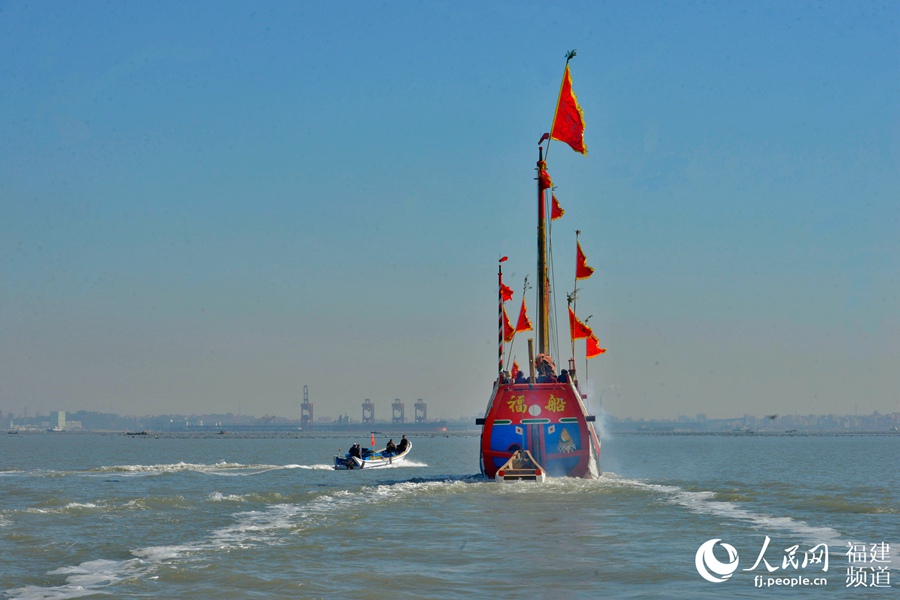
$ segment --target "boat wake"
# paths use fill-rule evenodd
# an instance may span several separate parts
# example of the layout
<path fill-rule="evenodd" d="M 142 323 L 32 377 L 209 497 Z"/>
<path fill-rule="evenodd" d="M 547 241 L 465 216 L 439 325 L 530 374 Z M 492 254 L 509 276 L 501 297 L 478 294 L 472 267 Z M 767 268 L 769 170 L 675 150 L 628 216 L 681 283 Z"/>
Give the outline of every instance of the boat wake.
<path fill-rule="evenodd" d="M 283 465 L 271 464 L 248 464 L 220 461 L 212 464 L 177 462 L 179 463 L 144 465 L 140 464 L 103 466 L 82 471 L 58 471 L 54 470 L 8 471 L 0 473 L 1 476 L 16 477 L 61 477 L 68 476 L 107 477 L 111 476 L 132 477 L 157 476 L 178 473 L 192 472 L 218 476 L 251 476 L 274 471 L 295 469 L 304 470 L 332 470 L 332 466 L 328 464 L 287 464 Z"/>
<path fill-rule="evenodd" d="M 48 575 L 65 575 L 65 583 L 57 586 L 27 586 L 4 591 L 8 597 L 24 600 L 63 600 L 97 594 L 111 593 L 106 589 L 122 581 L 154 577 L 159 569 L 174 562 L 185 560 L 196 561 L 199 555 L 210 555 L 266 544 L 275 545 L 282 543 L 283 536 L 302 532 L 307 528 L 327 526 L 341 523 L 347 511 L 369 510 L 374 505 L 391 505 L 401 498 L 427 493 L 437 488 L 464 484 L 469 478 L 455 478 L 386 483 L 363 487 L 356 491 L 341 490 L 321 495 L 304 504 L 282 503 L 270 504 L 263 509 L 238 512 L 232 515 L 234 521 L 232 525 L 213 530 L 205 538 L 184 544 L 154 546 L 130 550 L 133 558 L 122 560 L 97 559 L 49 571 Z M 225 495 L 215 491 L 207 499 L 212 502 L 246 502 L 250 495 Z M 426 466 L 419 462 L 403 466 Z M 332 469 L 327 464 L 323 468 Z"/>
<path fill-rule="evenodd" d="M 285 469 L 322 469 L 331 468 L 327 465 L 308 465 L 292 464 L 284 465 L 231 463 L 221 461 L 213 464 L 189 463 L 182 462 L 170 464 L 144 465 L 126 465 L 106 466 L 91 470 L 87 474 L 106 475 L 111 473 L 127 476 L 151 476 L 185 472 L 194 472 L 212 475 L 225 476 L 247 476 Z"/>
<path fill-rule="evenodd" d="M 834 528 L 814 526 L 794 517 L 773 515 L 741 506 L 740 501 L 722 499 L 714 491 L 692 491 L 677 486 L 627 478 L 608 472 L 597 479 L 551 478 L 541 485 L 518 483 L 499 485 L 479 475 L 416 478 L 363 485 L 354 490 L 337 490 L 321 494 L 301 502 L 278 501 L 279 495 L 233 494 L 211 493 L 206 501 L 221 503 L 250 503 L 269 500 L 263 508 L 235 512 L 231 516 L 232 524 L 212 530 L 199 540 L 182 544 L 150 546 L 131 550 L 132 557 L 124 560 L 96 559 L 50 571 L 49 575 L 65 575 L 65 583 L 57 586 L 29 586 L 6 590 L 7 596 L 27 600 L 62 600 L 96 594 L 114 593 L 110 588 L 126 580 L 153 579 L 161 569 L 170 568 L 183 561 L 212 560 L 220 553 L 283 544 L 288 536 L 312 532 L 317 529 L 346 526 L 346 515 L 382 509 L 395 510 L 396 505 L 419 498 L 434 499 L 440 497 L 468 496 L 475 500 L 486 494 L 507 496 L 529 494 L 559 499 L 560 495 L 583 494 L 589 498 L 622 492 L 644 496 L 677 506 L 696 514 L 716 516 L 727 520 L 747 523 L 767 533 L 783 532 L 803 538 L 804 543 L 825 543 L 839 552 L 846 548 L 847 540 Z M 80 505 L 77 510 L 91 509 Z M 421 466 L 414 463 L 403 466 Z"/>
<path fill-rule="evenodd" d="M 832 527 L 811 525 L 805 521 L 789 516 L 780 516 L 756 511 L 743 507 L 735 501 L 721 500 L 718 493 L 711 491 L 693 491 L 674 486 L 618 477 L 612 473 L 608 473 L 599 480 L 602 484 L 621 486 L 656 495 L 669 503 L 680 506 L 696 514 L 716 516 L 727 520 L 747 523 L 767 534 L 781 532 L 801 538 L 797 540 L 813 545 L 823 543 L 828 545 L 831 554 L 844 554 L 849 544 L 859 545 L 861 541 L 848 539 Z M 891 555 L 888 561 L 895 562 Z"/>
<path fill-rule="evenodd" d="M 398 463 L 390 464 L 379 468 L 379 470 L 388 469 L 417 468 L 428 467 L 428 464 L 409 460 L 405 460 Z"/>

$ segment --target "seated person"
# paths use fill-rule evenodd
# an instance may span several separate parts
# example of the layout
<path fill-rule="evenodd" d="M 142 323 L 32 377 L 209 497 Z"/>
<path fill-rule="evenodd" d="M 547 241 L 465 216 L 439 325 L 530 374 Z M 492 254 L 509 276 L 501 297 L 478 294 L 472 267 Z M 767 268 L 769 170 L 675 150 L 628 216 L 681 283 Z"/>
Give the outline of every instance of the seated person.
<path fill-rule="evenodd" d="M 551 358 L 545 354 L 538 354 L 535 358 L 534 363 L 539 375 L 537 381 L 540 383 L 556 382 L 555 371 L 555 366 Z"/>
<path fill-rule="evenodd" d="M 403 435 L 399 444 L 397 447 L 397 452 L 400 453 L 405 452 L 409 445 L 409 442 L 406 437 L 407 436 Z"/>
<path fill-rule="evenodd" d="M 385 454 L 392 455 L 397 453 L 397 447 L 394 443 L 392 439 L 391 439 L 387 442 L 385 450 Z"/>

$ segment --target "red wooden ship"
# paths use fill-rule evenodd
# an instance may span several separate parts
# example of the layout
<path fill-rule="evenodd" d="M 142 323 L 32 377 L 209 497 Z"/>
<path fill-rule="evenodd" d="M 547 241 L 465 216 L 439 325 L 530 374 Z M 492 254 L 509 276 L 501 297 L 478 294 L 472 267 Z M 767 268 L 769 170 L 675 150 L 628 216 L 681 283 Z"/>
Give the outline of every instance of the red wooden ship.
<path fill-rule="evenodd" d="M 527 451 L 534 460 L 536 475 L 563 476 L 587 478 L 600 476 L 600 441 L 593 425 L 595 417 L 588 414 L 585 396 L 580 389 L 576 373 L 575 340 L 585 339 L 586 358 L 591 358 L 604 352 L 592 330 L 576 317 L 575 309 L 575 291 L 568 295 L 570 334 L 572 354 L 566 369 L 558 371 L 551 350 L 550 266 L 548 262 L 549 221 L 562 213 L 555 198 L 545 159 L 548 154 L 551 140 L 563 141 L 579 153 L 586 154 L 583 138 L 584 124 L 582 113 L 572 89 L 568 62 L 575 54 L 573 50 L 567 56 L 566 66 L 551 132 L 540 139 L 537 167 L 537 297 L 538 313 L 536 353 L 533 339 L 529 337 L 527 372 L 521 372 L 515 363 L 510 371 L 503 344 L 512 342 L 516 333 L 533 329 L 525 311 L 524 298 L 517 326 L 511 327 L 504 305 L 513 293 L 502 281 L 502 257 L 498 271 L 499 295 L 499 355 L 498 374 L 484 417 L 476 421 L 483 426 L 480 445 L 481 472 L 489 478 L 504 479 L 504 466 L 519 451 Z M 576 236 L 577 253 L 576 279 L 586 279 L 593 271 L 587 264 Z"/>

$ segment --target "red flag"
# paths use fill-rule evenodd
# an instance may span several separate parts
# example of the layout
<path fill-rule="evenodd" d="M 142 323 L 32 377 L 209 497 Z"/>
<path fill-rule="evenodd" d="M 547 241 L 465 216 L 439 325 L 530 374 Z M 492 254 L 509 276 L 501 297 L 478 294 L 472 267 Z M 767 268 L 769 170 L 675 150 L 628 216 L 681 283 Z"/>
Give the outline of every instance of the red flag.
<path fill-rule="evenodd" d="M 552 195 L 551 220 L 556 220 L 562 217 L 565 212 L 560 205 L 554 193 Z"/>
<path fill-rule="evenodd" d="M 500 292 L 503 303 L 511 299 L 513 295 L 513 290 L 504 284 L 503 285 L 502 278 L 500 280 Z"/>
<path fill-rule="evenodd" d="M 584 155 L 587 151 L 583 140 L 585 125 L 582 110 L 572 89 L 570 71 L 567 63 L 559 95 L 558 103 L 551 132 L 551 138 L 566 143 L 574 150 Z"/>
<path fill-rule="evenodd" d="M 599 341 L 595 335 L 590 335 L 586 340 L 586 358 L 590 359 L 599 355 L 606 352 L 606 348 L 600 348 Z"/>
<path fill-rule="evenodd" d="M 504 341 L 508 343 L 512 341 L 516 332 L 513 328 L 510 321 L 504 305 L 503 311 L 504 325 Z"/>
<path fill-rule="evenodd" d="M 586 264 L 586 257 L 580 245 L 580 241 L 577 244 L 577 257 L 576 280 L 589 278 L 594 273 L 594 269 Z"/>
<path fill-rule="evenodd" d="M 538 175 L 539 187 L 541 191 L 551 188 L 553 184 L 550 176 L 546 169 L 547 166 L 545 161 L 539 161 L 537 164 L 539 172 Z"/>
<path fill-rule="evenodd" d="M 592 329 L 577 319 L 574 312 L 570 306 L 569 308 L 569 316 L 571 337 L 573 340 L 587 338 L 593 336 Z"/>
<path fill-rule="evenodd" d="M 528 319 L 526 311 L 525 298 L 523 297 L 520 313 L 515 331 L 516 333 L 530 330 L 533 330 L 533 326 L 529 319 Z"/>

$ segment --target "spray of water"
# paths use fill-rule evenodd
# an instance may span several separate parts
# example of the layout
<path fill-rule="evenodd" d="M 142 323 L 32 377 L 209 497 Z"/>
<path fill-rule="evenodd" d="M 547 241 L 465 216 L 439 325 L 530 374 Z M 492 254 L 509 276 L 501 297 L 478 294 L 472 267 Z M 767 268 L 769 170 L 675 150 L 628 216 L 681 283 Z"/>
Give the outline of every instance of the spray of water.
<path fill-rule="evenodd" d="M 603 392 L 619 388 L 618 384 L 610 384 L 597 391 L 594 383 L 589 381 L 587 387 L 587 408 L 589 413 L 595 415 L 594 428 L 601 441 L 601 456 L 600 465 L 603 473 L 619 473 L 618 464 L 614 455 L 606 451 L 614 445 L 612 431 L 608 423 L 608 416 L 602 404 Z"/>

